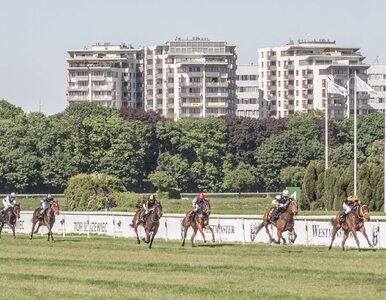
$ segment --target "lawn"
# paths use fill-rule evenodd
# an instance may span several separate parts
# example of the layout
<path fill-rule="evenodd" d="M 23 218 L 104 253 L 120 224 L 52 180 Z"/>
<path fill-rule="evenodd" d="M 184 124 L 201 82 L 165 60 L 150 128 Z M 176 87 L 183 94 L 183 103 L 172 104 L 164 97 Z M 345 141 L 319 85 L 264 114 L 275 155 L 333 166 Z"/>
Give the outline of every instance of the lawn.
<path fill-rule="evenodd" d="M 89 239 L 83 236 L 56 237 L 56 243 L 48 243 L 42 236 L 30 241 L 26 235 L 18 235 L 15 241 L 6 233 L 0 241 L 2 252 L 0 263 L 0 287 L 2 299 L 209 299 L 330 299 L 334 298 L 367 299 L 386 299 L 386 251 L 363 251 L 349 250 L 343 253 L 339 248 L 328 251 L 326 247 L 272 246 L 261 244 L 212 244 L 204 245 L 199 243 L 196 248 L 187 247 L 182 248 L 179 242 L 166 242 L 156 239 L 153 249 L 149 250 L 144 244 L 137 245 L 133 239 L 116 239 L 94 235 Z"/>
<path fill-rule="evenodd" d="M 271 203 L 272 199 L 270 198 L 256 198 L 256 196 L 248 196 L 244 195 L 240 198 L 233 196 L 210 197 L 213 214 L 238 214 L 249 215 L 264 214 L 265 210 Z M 185 213 L 192 207 L 192 199 L 188 198 L 183 198 L 181 199 L 177 199 L 163 200 L 161 201 L 164 213 Z M 40 197 L 30 197 L 28 198 L 20 197 L 16 199 L 21 205 L 21 209 L 24 211 L 31 211 L 39 207 Z M 298 215 L 335 215 L 336 211 L 324 211 L 319 210 L 315 211 L 300 211 Z M 64 198 L 56 198 L 59 202 L 61 210 L 66 210 Z M 384 212 L 371 212 L 371 215 L 386 215 Z"/>

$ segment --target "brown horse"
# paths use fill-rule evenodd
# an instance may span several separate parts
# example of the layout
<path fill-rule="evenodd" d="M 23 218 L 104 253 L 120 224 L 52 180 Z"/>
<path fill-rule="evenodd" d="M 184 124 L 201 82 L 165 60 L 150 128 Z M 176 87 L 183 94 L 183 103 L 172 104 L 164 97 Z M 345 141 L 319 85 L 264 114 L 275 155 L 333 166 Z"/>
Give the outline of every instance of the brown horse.
<path fill-rule="evenodd" d="M 4 225 L 6 224 L 12 229 L 13 233 L 13 238 L 16 238 L 15 233 L 16 222 L 20 217 L 20 204 L 15 204 L 7 208 L 4 212 L 2 218 L 1 216 L 0 225 L 0 239 L 1 237 L 1 233 Z"/>
<path fill-rule="evenodd" d="M 159 221 L 163 214 L 162 210 L 162 206 L 160 203 L 156 202 L 153 207 L 149 210 L 149 214 L 145 218 L 144 222 L 141 221 L 141 217 L 142 209 L 139 209 L 135 214 L 132 221 L 132 224 L 129 225 L 134 228 L 135 233 L 137 237 L 137 243 L 140 244 L 140 241 L 137 229 L 139 225 L 142 225 L 145 231 L 146 237 L 142 239 L 144 242 L 149 244 L 149 250 L 152 246 L 152 244 L 159 227 Z"/>
<path fill-rule="evenodd" d="M 182 221 L 182 226 L 184 231 L 183 234 L 183 239 L 182 246 L 185 246 L 185 241 L 189 227 L 192 227 L 193 231 L 191 238 L 192 247 L 194 247 L 194 239 L 196 235 L 198 230 L 199 230 L 202 236 L 205 244 L 206 242 L 205 236 L 203 230 L 204 229 L 210 230 L 212 234 L 212 242 L 216 241 L 215 240 L 214 234 L 213 230 L 209 224 L 209 217 L 211 213 L 211 208 L 209 200 L 204 200 L 204 204 L 202 205 L 201 209 L 196 212 L 192 222 L 190 217 L 193 212 L 193 210 L 188 211 L 186 215 Z"/>
<path fill-rule="evenodd" d="M 282 212 L 280 216 L 276 221 L 271 221 L 271 217 L 273 209 L 269 207 L 267 208 L 263 217 L 263 221 L 257 228 L 256 235 L 264 226 L 267 233 L 270 238 L 270 243 L 274 242 L 280 245 L 280 241 L 283 240 L 283 243 L 286 244 L 286 240 L 283 238 L 282 233 L 288 230 L 290 234 L 293 235 L 292 240 L 291 237 L 289 242 L 294 243 L 296 239 L 297 235 L 294 229 L 294 215 L 296 215 L 298 206 L 296 201 L 294 199 L 290 199 L 286 211 Z M 276 241 L 271 235 L 268 228 L 269 223 L 270 224 L 274 225 L 277 229 L 278 240 Z"/>
<path fill-rule="evenodd" d="M 359 251 L 361 250 L 360 248 L 359 241 L 357 236 L 356 231 L 360 231 L 366 239 L 368 243 L 369 247 L 374 248 L 370 241 L 366 233 L 365 229 L 364 222 L 370 220 L 368 206 L 364 204 L 359 204 L 354 207 L 351 212 L 347 215 L 344 223 L 340 225 L 340 219 L 342 212 L 339 212 L 335 218 L 330 221 L 333 226 L 331 243 L 328 250 L 331 250 L 335 236 L 341 227 L 344 233 L 342 244 L 342 249 L 345 250 L 345 243 L 348 237 L 350 232 L 351 232 L 356 242 Z"/>
<path fill-rule="evenodd" d="M 59 208 L 59 204 L 54 200 L 53 199 L 50 203 L 50 207 L 44 212 L 43 218 L 39 218 L 39 213 L 41 209 L 42 208 L 38 208 L 34 211 L 32 219 L 32 230 L 30 235 L 30 239 L 34 238 L 33 237 L 33 233 L 37 233 L 39 229 L 42 225 L 47 227 L 48 231 L 48 241 L 52 240 L 53 242 L 54 240 L 52 230 L 52 228 L 55 222 L 55 215 L 59 215 L 60 211 Z M 37 223 L 38 225 L 36 229 L 37 230 L 34 230 Z"/>

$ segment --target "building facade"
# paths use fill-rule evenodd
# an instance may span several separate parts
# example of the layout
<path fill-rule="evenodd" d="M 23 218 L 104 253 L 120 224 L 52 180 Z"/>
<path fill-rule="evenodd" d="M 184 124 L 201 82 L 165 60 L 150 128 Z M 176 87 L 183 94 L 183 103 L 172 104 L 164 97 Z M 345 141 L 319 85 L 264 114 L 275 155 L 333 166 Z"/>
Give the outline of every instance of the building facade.
<path fill-rule="evenodd" d="M 177 38 L 173 41 L 170 41 L 162 45 L 151 46 L 144 49 L 144 92 L 145 110 L 153 110 L 164 116 L 175 120 L 188 117 L 198 118 L 209 116 L 217 116 L 229 114 L 235 114 L 236 106 L 236 59 L 235 46 L 228 45 L 225 41 L 216 42 L 203 38 L 183 39 Z"/>
<path fill-rule="evenodd" d="M 68 50 L 67 69 L 67 78 L 68 82 L 67 91 L 67 99 L 69 103 L 90 102 L 95 102 L 101 105 L 118 108 L 130 106 L 136 108 L 142 107 L 143 101 L 143 50 L 134 48 L 125 44 L 117 45 L 112 45 L 106 43 L 93 45 L 91 49 L 77 50 Z"/>
<path fill-rule="evenodd" d="M 262 92 L 258 86 L 258 66 L 255 64 L 245 64 L 247 65 L 238 64 L 236 72 L 237 97 L 236 104 L 236 115 L 240 117 L 244 117 L 259 118 L 267 117 L 268 113 L 268 104 L 262 96 Z"/>
<path fill-rule="evenodd" d="M 386 64 L 371 64 L 368 70 L 368 84 L 374 89 L 377 94 L 375 95 L 370 94 L 369 104 L 370 108 L 370 112 L 384 112 L 385 108 L 386 94 Z"/>
<path fill-rule="evenodd" d="M 301 41 L 297 43 L 291 42 L 283 47 L 258 49 L 259 63 L 259 87 L 263 92 L 263 97 L 269 101 L 269 115 L 275 117 L 285 117 L 296 112 L 306 112 L 313 109 L 325 110 L 327 98 L 328 100 L 329 116 L 339 119 L 353 113 L 353 93 L 354 73 L 367 82 L 367 70 L 369 66 L 362 62 L 366 58 L 359 52 L 359 48 L 349 47 L 339 47 L 333 42 L 325 40 L 317 41 Z M 342 86 L 347 87 L 350 91 L 349 100 L 342 96 L 327 93 L 327 77 Z M 368 104 L 369 95 L 365 93 L 358 93 L 358 114 L 367 114 L 369 109 Z"/>

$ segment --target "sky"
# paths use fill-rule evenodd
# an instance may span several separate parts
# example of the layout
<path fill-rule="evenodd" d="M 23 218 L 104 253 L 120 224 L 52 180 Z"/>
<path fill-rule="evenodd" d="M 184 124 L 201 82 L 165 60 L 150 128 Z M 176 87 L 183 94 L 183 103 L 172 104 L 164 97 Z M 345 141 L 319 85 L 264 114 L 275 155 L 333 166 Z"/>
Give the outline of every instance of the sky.
<path fill-rule="evenodd" d="M 248 63 L 257 62 L 257 48 L 283 46 L 291 39 L 295 41 L 299 39 L 326 39 L 335 40 L 339 46 L 361 47 L 361 53 L 367 56 L 366 63 L 386 63 L 386 1 L 382 0 L 243 0 L 119 0 L 68 0 L 64 1 L 36 0 L 0 0 L 0 98 L 22 107 L 24 111 L 41 111 L 47 114 L 54 114 L 64 110 L 67 105 L 66 96 L 66 49 L 82 49 L 98 42 L 116 44 L 125 42 L 136 47 L 164 43 L 177 37 L 206 37 L 212 40 L 224 40 L 237 46 L 238 63 Z"/>

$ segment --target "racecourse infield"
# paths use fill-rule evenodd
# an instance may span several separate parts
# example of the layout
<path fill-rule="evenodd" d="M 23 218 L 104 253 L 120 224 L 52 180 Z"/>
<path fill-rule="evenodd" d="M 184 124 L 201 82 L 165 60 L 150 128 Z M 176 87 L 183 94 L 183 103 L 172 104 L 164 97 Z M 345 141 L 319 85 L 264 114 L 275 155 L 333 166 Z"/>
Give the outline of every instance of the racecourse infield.
<path fill-rule="evenodd" d="M 145 244 L 137 245 L 134 239 L 93 236 L 89 237 L 74 235 L 63 237 L 56 235 L 56 243 L 50 243 L 39 234 L 31 242 L 27 235 L 19 234 L 14 241 L 9 234 L 3 234 L 1 239 L 0 282 L 0 299 L 177 299 L 357 299 L 386 299 L 386 250 L 360 251 L 351 248 L 344 252 L 338 247 L 328 252 L 327 247 L 310 247 L 290 245 L 246 244 L 197 243 L 197 247 L 192 248 L 189 243 L 184 248 L 180 246 L 180 242 L 172 241 L 155 240 L 153 249 L 149 250 Z"/>

